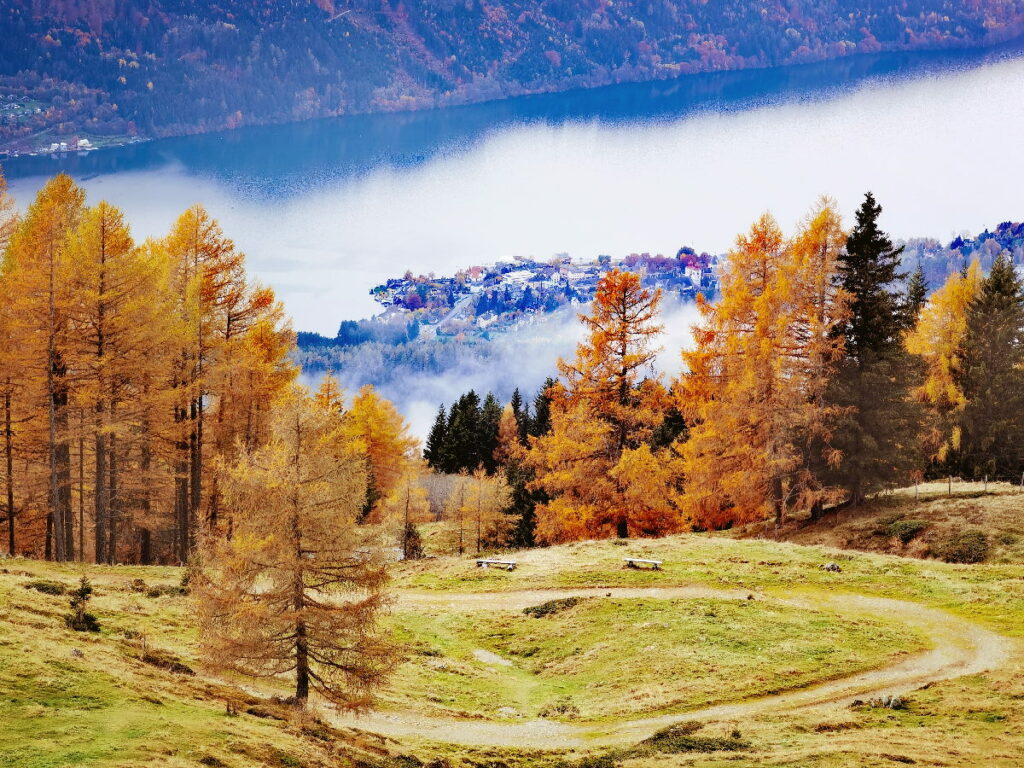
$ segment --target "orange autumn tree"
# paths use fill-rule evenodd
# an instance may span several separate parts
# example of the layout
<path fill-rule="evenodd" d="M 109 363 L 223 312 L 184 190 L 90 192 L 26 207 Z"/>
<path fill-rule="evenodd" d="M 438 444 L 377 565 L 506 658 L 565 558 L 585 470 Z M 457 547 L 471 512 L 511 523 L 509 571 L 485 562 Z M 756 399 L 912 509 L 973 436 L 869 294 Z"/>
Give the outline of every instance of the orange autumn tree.
<path fill-rule="evenodd" d="M 279 400 L 270 420 L 268 441 L 252 451 L 243 448 L 222 477 L 223 506 L 234 522 L 230 538 L 212 529 L 201 530 L 199 556 L 193 584 L 204 656 L 214 669 L 234 671 L 252 677 L 276 678 L 287 675 L 293 679 L 296 703 L 302 707 L 314 692 L 342 710 L 361 711 L 372 705 L 373 695 L 396 665 L 395 649 L 380 630 L 378 620 L 387 605 L 387 567 L 373 527 L 359 525 L 366 470 L 361 447 L 345 430 L 345 415 L 330 396 L 315 397 L 297 387 Z"/>
<path fill-rule="evenodd" d="M 68 358 L 69 346 L 68 317 L 73 297 L 64 277 L 70 264 L 69 241 L 83 215 L 85 194 L 68 176 L 60 173 L 45 184 L 11 235 L 5 254 L 5 278 L 10 314 L 21 360 L 16 374 L 24 383 L 23 396 L 34 417 L 25 423 L 28 433 L 23 437 L 40 448 L 35 457 L 40 468 L 45 465 L 45 501 L 38 505 L 46 509 L 45 553 L 59 561 L 75 559 L 72 506 L 70 402 L 72 379 Z"/>
<path fill-rule="evenodd" d="M 695 328 L 696 348 L 683 354 L 687 370 L 678 383 L 681 410 L 691 424 L 688 440 L 680 446 L 686 477 L 685 510 L 698 527 L 713 528 L 771 517 L 780 522 L 787 508 L 810 508 L 835 495 L 835 490 L 821 487 L 812 470 L 815 451 L 830 463 L 842 459 L 828 448 L 830 409 L 823 403 L 825 388 L 842 347 L 833 330 L 845 316 L 848 297 L 834 286 L 837 262 L 844 236 L 831 204 L 824 200 L 794 239 L 787 240 L 771 215 L 763 215 L 729 255 L 721 277 L 721 300 L 715 305 L 700 301 L 703 322 Z"/>
<path fill-rule="evenodd" d="M 418 440 L 409 434 L 408 426 L 393 404 L 379 395 L 370 385 L 363 387 L 353 399 L 351 408 L 347 414 L 347 432 L 361 447 L 365 458 L 367 473 L 367 482 L 364 507 L 364 518 L 377 515 L 379 506 L 397 487 L 405 475 L 412 470 Z"/>
<path fill-rule="evenodd" d="M 941 462 L 960 447 L 960 428 L 957 423 L 959 415 L 967 405 L 967 398 L 963 388 L 965 349 L 968 327 L 968 315 L 971 304 L 981 291 L 984 279 L 979 261 L 975 259 L 965 271 L 951 274 L 943 286 L 936 291 L 920 313 L 917 323 L 906 339 L 907 350 L 921 359 L 925 370 L 924 382 L 915 390 L 914 395 L 931 412 L 932 424 L 923 437 L 924 445 L 931 458 Z"/>
<path fill-rule="evenodd" d="M 558 361 L 563 381 L 552 389 L 551 433 L 532 439 L 527 461 L 537 474 L 533 486 L 544 491 L 551 500 L 537 507 L 537 535 L 541 541 L 553 543 L 589 538 L 663 535 L 680 529 L 682 525 L 673 484 L 675 457 L 669 449 L 656 449 L 649 445 L 655 428 L 662 422 L 668 398 L 666 391 L 653 374 L 652 365 L 657 351 L 652 344 L 662 329 L 657 320 L 661 294 L 644 288 L 638 275 L 613 269 L 600 280 L 590 315 L 579 315 L 589 333 L 572 362 Z"/>

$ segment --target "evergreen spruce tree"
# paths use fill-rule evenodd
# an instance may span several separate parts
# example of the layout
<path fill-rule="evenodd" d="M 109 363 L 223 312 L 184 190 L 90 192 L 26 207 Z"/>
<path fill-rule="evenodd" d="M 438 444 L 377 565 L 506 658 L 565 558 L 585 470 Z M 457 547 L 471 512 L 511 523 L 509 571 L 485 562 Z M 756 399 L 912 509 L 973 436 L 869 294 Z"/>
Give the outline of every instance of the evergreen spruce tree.
<path fill-rule="evenodd" d="M 424 458 L 430 468 L 436 471 L 442 470 L 444 450 L 448 426 L 447 413 L 443 403 L 439 409 L 433 425 L 428 435 L 423 453 Z"/>
<path fill-rule="evenodd" d="M 832 446 L 843 452 L 840 467 L 823 469 L 829 481 L 846 489 L 848 504 L 859 505 L 868 493 L 904 480 L 913 463 L 912 443 L 917 435 L 918 411 L 908 400 L 913 370 L 903 346 L 903 336 L 912 321 L 905 308 L 922 300 L 920 287 L 912 284 L 914 292 L 910 297 L 901 296 L 897 286 L 904 276 L 899 273 L 901 251 L 877 225 L 881 209 L 869 191 L 856 214 L 856 224 L 849 236 L 839 266 L 839 284 L 850 296 L 850 318 L 836 330 L 845 340 L 845 352 L 828 392 L 828 399 L 842 415 L 832 437 Z"/>
<path fill-rule="evenodd" d="M 518 426 L 520 442 L 525 446 L 529 430 L 530 422 L 529 407 L 525 404 L 518 386 L 514 391 L 511 399 L 510 404 Z"/>
<path fill-rule="evenodd" d="M 475 469 L 479 462 L 480 410 L 479 396 L 471 389 L 457 401 L 452 407 L 449 419 L 442 465 L 444 472 L 454 474 L 464 469 L 469 470 Z"/>
<path fill-rule="evenodd" d="M 927 302 L 928 288 L 922 265 L 919 261 L 916 269 L 911 275 L 907 285 L 904 305 L 905 319 L 905 324 L 907 328 L 913 327 L 921 310 Z"/>
<path fill-rule="evenodd" d="M 496 463 L 494 455 L 498 445 L 499 429 L 503 408 L 493 393 L 488 393 L 484 400 L 480 413 L 477 464 L 483 467 L 488 474 L 493 474 L 496 468 Z"/>
<path fill-rule="evenodd" d="M 1024 468 L 1024 422 L 1020 414 L 1024 402 L 1024 287 L 1005 251 L 997 257 L 988 276 L 968 310 L 965 352 L 962 370 L 962 386 L 967 402 L 961 414 L 960 473 L 966 477 L 1017 477 Z"/>
<path fill-rule="evenodd" d="M 550 389 L 557 383 L 554 378 L 548 377 L 541 389 L 535 398 L 533 408 L 534 414 L 530 422 L 530 435 L 535 437 L 547 434 L 551 429 L 551 402 Z"/>

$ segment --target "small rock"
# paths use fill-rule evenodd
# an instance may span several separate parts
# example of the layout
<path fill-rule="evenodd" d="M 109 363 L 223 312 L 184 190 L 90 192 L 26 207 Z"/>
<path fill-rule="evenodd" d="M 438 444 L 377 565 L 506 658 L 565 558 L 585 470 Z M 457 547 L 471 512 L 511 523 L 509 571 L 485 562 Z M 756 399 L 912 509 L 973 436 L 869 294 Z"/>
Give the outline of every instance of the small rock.
<path fill-rule="evenodd" d="M 843 571 L 837 563 L 833 562 L 829 562 L 818 567 L 827 572 L 839 573 Z"/>
<path fill-rule="evenodd" d="M 84 654 L 81 650 L 77 648 L 73 648 L 70 653 L 73 658 L 84 658 Z"/>
<path fill-rule="evenodd" d="M 515 708 L 508 706 L 503 706 L 498 709 L 497 712 L 498 715 L 504 717 L 518 717 L 520 713 Z"/>

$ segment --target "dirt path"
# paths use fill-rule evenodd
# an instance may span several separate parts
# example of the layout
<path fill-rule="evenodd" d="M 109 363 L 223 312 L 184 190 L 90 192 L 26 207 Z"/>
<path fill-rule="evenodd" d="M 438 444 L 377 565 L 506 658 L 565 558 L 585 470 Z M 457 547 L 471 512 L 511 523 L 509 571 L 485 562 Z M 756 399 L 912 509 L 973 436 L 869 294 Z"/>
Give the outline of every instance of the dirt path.
<path fill-rule="evenodd" d="M 500 722 L 424 716 L 411 711 L 376 712 L 360 717 L 333 717 L 334 723 L 399 738 L 411 736 L 461 745 L 532 748 L 578 748 L 634 743 L 669 725 L 692 720 L 731 721 L 765 713 L 829 705 L 843 707 L 856 698 L 904 694 L 928 683 L 991 670 L 1004 662 L 1012 648 L 1011 640 L 966 620 L 911 602 L 868 596 L 817 594 L 779 599 L 756 594 L 754 598 L 799 607 L 830 609 L 838 613 L 879 616 L 917 629 L 928 638 L 933 650 L 915 654 L 893 665 L 782 693 L 683 713 L 597 724 L 567 723 L 538 719 L 522 722 Z M 573 596 L 663 599 L 711 598 L 718 599 L 748 599 L 749 591 L 690 586 L 686 587 L 537 590 L 496 593 L 433 593 L 405 591 L 398 594 L 398 606 L 410 608 L 448 607 L 457 610 L 517 610 L 549 600 Z"/>

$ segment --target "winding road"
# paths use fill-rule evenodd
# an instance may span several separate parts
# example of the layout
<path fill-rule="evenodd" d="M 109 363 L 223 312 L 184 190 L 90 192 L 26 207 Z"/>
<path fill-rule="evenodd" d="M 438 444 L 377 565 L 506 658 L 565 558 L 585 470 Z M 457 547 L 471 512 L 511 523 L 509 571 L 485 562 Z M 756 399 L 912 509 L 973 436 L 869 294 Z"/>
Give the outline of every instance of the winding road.
<path fill-rule="evenodd" d="M 732 721 L 758 714 L 830 705 L 843 706 L 858 698 L 905 694 L 927 684 L 1000 667 L 1012 651 L 1011 640 L 964 619 L 913 602 L 855 595 L 814 593 L 813 597 L 799 595 L 781 598 L 755 594 L 756 599 L 795 607 L 826 608 L 838 613 L 877 616 L 917 629 L 927 638 L 933 649 L 909 656 L 898 663 L 782 693 L 687 712 L 604 723 L 566 723 L 542 719 L 519 722 L 501 722 L 425 716 L 411 711 L 377 711 L 359 717 L 324 714 L 337 725 L 356 728 L 395 738 L 414 737 L 467 746 L 513 747 L 541 749 L 598 747 L 637 742 L 666 726 L 692 720 Z M 586 588 L 566 590 L 531 590 L 494 593 L 435 593 L 400 591 L 397 605 L 407 608 L 451 608 L 460 611 L 518 610 L 550 600 L 574 596 L 631 599 L 747 599 L 750 591 L 693 586 L 654 588 Z"/>

